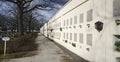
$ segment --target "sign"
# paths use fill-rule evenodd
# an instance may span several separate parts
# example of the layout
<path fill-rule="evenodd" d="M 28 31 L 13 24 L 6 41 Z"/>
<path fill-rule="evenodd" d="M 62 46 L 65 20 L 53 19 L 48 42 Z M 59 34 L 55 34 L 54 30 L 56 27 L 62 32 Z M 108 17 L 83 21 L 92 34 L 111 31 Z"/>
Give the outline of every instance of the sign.
<path fill-rule="evenodd" d="M 11 39 L 8 37 L 3 37 L 2 40 L 5 41 L 9 41 Z"/>
<path fill-rule="evenodd" d="M 6 53 L 6 41 L 9 41 L 11 39 L 8 37 L 3 37 L 2 39 L 4 42 L 4 57 Z"/>

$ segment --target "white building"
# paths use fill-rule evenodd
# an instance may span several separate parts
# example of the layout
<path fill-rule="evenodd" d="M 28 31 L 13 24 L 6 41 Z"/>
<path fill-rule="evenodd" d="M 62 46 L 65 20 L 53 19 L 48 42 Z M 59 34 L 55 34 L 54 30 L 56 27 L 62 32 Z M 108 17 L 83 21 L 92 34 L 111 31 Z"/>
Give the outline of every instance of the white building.
<path fill-rule="evenodd" d="M 120 25 L 116 22 L 120 22 L 120 0 L 70 0 L 62 9 L 58 11 L 58 13 L 51 18 L 48 22 L 47 25 L 42 26 L 45 27 L 49 27 L 44 29 L 48 29 L 46 33 L 44 33 L 45 35 L 47 34 L 49 38 L 53 39 L 55 41 L 61 45 L 68 49 L 74 53 L 87 60 L 91 62 L 119 62 L 120 60 L 120 52 L 116 51 L 115 48 L 116 48 L 115 45 L 114 45 L 117 40 L 120 40 L 120 39 L 115 36 L 115 35 L 120 36 Z M 95 24 L 98 22 L 97 27 Z M 102 29 L 102 25 L 103 23 L 103 27 Z M 99 30 L 95 29 L 98 28 Z"/>

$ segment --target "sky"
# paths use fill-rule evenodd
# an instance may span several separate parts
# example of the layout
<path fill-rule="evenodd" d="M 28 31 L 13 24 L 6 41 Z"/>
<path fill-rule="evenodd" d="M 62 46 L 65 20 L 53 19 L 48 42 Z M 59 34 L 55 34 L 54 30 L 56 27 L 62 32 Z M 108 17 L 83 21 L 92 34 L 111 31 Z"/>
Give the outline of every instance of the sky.
<path fill-rule="evenodd" d="M 37 12 L 39 14 L 43 15 L 43 19 L 44 17 L 45 21 L 48 21 L 60 8 L 69 0 L 52 0 L 54 1 L 50 3 L 49 7 L 46 8 L 49 9 L 49 8 L 54 7 L 54 8 L 49 11 L 43 10 L 38 9 L 33 12 Z M 9 17 L 10 16 L 11 17 L 15 17 L 11 14 L 10 14 L 8 10 L 10 10 L 12 6 L 13 7 L 15 7 L 15 5 L 11 3 L 7 2 L 7 4 L 2 2 L 0 2 L 0 14 L 5 15 Z M 33 5 L 35 4 L 39 4 L 44 3 L 43 0 L 34 0 Z M 41 17 L 37 17 L 37 20 L 40 20 Z M 11 7 L 9 7 L 10 5 Z"/>

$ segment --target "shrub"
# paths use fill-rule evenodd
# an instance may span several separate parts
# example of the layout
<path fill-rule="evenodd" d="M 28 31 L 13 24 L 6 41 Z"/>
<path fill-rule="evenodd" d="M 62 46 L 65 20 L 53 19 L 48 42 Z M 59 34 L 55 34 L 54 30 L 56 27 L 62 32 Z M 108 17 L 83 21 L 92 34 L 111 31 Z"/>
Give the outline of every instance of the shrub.
<path fill-rule="evenodd" d="M 14 52 L 16 52 L 19 47 L 22 46 L 23 42 L 24 44 L 24 37 L 17 37 L 19 38 L 15 38 L 11 40 L 7 43 L 8 47 L 9 48 L 7 48 L 9 53 Z"/>
<path fill-rule="evenodd" d="M 0 41 L 0 54 L 3 54 L 4 48 L 4 43 L 1 39 Z"/>
<path fill-rule="evenodd" d="M 120 51 L 120 41 L 116 41 L 115 44 L 117 52 L 118 51 Z"/>
<path fill-rule="evenodd" d="M 25 35 L 20 37 L 16 37 L 15 35 L 15 37 L 13 36 L 11 40 L 7 42 L 7 47 L 6 56 L 3 56 L 4 48 L 4 42 L 2 41 L 0 41 L 0 60 L 4 59 L 15 58 L 25 57 L 32 56 L 37 54 L 37 52 L 30 52 L 33 51 L 37 50 L 38 44 L 36 44 L 34 40 L 36 39 L 37 35 L 37 33 L 29 33 L 31 34 L 27 34 Z"/>
<path fill-rule="evenodd" d="M 72 43 L 72 46 L 75 47 L 76 47 L 76 43 Z"/>
<path fill-rule="evenodd" d="M 20 49 L 19 48 L 25 45 L 26 42 L 30 41 L 34 41 L 34 37 L 35 39 L 37 37 L 37 33 L 33 33 L 29 34 L 19 37 L 12 39 L 8 42 L 7 43 L 8 48 L 7 46 L 8 53 L 12 53 L 20 51 Z"/>

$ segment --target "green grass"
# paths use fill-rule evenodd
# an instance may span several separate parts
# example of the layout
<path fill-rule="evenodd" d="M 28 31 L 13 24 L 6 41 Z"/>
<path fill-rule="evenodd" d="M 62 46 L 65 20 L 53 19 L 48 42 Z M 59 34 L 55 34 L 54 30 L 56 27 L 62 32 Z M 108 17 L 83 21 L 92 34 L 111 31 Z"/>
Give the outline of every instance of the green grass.
<path fill-rule="evenodd" d="M 12 58 L 14 58 L 14 55 L 10 54 L 6 54 L 5 57 L 2 53 L 0 56 L 0 60 Z"/>

